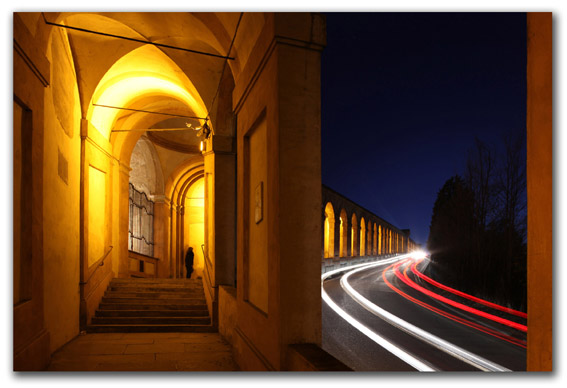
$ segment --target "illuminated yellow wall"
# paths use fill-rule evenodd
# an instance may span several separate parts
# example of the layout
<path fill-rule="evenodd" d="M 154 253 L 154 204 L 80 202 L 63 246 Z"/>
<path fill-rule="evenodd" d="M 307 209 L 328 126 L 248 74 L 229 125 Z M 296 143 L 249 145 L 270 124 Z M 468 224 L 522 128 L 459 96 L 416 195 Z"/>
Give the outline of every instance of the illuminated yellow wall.
<path fill-rule="evenodd" d="M 103 172 L 89 165 L 88 174 L 89 183 L 88 208 L 88 263 L 89 267 L 97 261 L 102 258 L 105 252 L 105 216 L 106 194 L 106 174 Z"/>
<path fill-rule="evenodd" d="M 191 185 L 187 192 L 185 199 L 184 232 L 184 255 L 189 246 L 193 247 L 194 257 L 194 263 L 193 268 L 194 272 L 192 277 L 203 276 L 204 261 L 203 252 L 201 246 L 204 242 L 204 179 L 202 178 Z"/>
<path fill-rule="evenodd" d="M 42 164 L 43 172 L 43 220 L 44 290 L 46 330 L 50 333 L 50 347 L 53 352 L 79 333 L 79 309 L 80 297 L 78 292 L 80 260 L 80 207 L 81 143 L 80 130 L 81 118 L 80 103 L 74 59 L 71 53 L 66 30 L 54 29 L 50 39 L 46 55 L 50 62 L 51 70 L 50 85 L 45 90 L 44 96 L 43 147 L 44 151 Z"/>

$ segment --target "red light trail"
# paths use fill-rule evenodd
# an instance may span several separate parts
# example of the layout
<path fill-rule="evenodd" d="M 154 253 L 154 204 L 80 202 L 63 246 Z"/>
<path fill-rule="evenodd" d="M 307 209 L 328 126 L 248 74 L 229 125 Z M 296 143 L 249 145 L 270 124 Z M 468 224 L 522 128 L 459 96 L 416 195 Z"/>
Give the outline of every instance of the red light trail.
<path fill-rule="evenodd" d="M 407 264 L 407 260 L 388 266 L 382 273 L 382 277 L 385 283 L 394 291 L 405 298 L 427 309 L 454 321 L 493 336 L 514 344 L 521 347 L 526 348 L 526 342 L 508 335 L 503 334 L 493 329 L 457 316 L 430 305 L 413 297 L 402 291 L 389 282 L 386 277 L 386 273 L 392 268 L 395 276 L 409 286 L 422 293 L 449 305 L 508 326 L 523 332 L 527 332 L 527 326 L 516 323 L 481 311 L 451 300 L 424 288 L 418 285 L 410 279 L 407 273 L 408 267 L 405 268 L 403 276 L 399 269 L 400 265 Z"/>
<path fill-rule="evenodd" d="M 417 265 L 421 263 L 423 260 L 418 261 L 420 262 L 414 263 L 411 267 L 411 269 L 414 274 L 420 278 L 437 287 L 454 294 L 494 309 L 502 311 L 523 318 L 527 318 L 527 314 L 523 312 L 508 308 L 479 298 L 463 292 L 452 288 L 438 282 L 425 275 L 417 269 Z"/>

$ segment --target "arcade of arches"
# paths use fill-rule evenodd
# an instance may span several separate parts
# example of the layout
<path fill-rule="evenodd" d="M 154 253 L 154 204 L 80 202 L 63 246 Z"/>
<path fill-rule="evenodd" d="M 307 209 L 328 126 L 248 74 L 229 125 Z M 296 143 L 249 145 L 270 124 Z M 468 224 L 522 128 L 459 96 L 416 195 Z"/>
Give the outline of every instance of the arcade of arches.
<path fill-rule="evenodd" d="M 325 44 L 325 27 L 323 15 L 306 13 L 14 13 L 14 370 L 42 370 L 49 361 L 51 354 L 87 328 L 111 279 L 131 277 L 185 278 L 184 254 L 191 245 L 195 253 L 193 278 L 201 278 L 212 324 L 231 343 L 238 366 L 244 370 L 288 370 L 298 363 L 290 344 L 321 344 L 321 306 L 319 291 L 319 243 L 309 235 L 321 230 L 318 208 L 321 201 L 320 152 L 320 54 Z M 303 185 L 289 184 L 299 178 Z"/>
<path fill-rule="evenodd" d="M 409 238 L 410 231 L 406 229 L 401 230 L 326 186 L 323 184 L 322 196 L 324 209 L 323 230 L 323 258 L 336 258 L 362 256 L 375 256 L 410 252 L 417 249 L 417 244 Z"/>
<path fill-rule="evenodd" d="M 201 277 L 213 327 L 231 343 L 236 362 L 242 370 L 286 370 L 309 369 L 309 360 L 297 354 L 297 344 L 321 345 L 320 257 L 322 243 L 324 256 L 342 257 L 405 251 L 413 245 L 407 233 L 339 198 L 323 200 L 321 191 L 320 60 L 326 41 L 324 16 L 314 13 L 87 13 L 30 12 L 13 14 L 14 222 L 14 278 L 14 370 L 43 370 L 52 354 L 87 328 L 111 279 L 137 276 L 184 278 L 183 256 L 190 245 L 196 251 L 194 277 Z M 546 22 L 533 28 L 545 31 Z"/>

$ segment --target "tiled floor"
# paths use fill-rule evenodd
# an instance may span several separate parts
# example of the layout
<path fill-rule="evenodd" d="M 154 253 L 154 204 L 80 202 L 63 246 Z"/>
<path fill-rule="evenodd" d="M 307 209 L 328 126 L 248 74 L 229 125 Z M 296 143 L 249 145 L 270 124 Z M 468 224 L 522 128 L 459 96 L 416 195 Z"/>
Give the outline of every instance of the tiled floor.
<path fill-rule="evenodd" d="M 238 367 L 233 359 L 230 345 L 220 337 L 219 333 L 100 333 L 79 336 L 54 353 L 47 371 L 237 371 Z"/>

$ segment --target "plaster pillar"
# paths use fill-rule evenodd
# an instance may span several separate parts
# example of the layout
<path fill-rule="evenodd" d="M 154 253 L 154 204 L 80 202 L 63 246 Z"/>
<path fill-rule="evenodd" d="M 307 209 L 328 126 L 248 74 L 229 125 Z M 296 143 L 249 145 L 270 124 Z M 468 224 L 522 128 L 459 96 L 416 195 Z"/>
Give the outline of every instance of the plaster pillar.
<path fill-rule="evenodd" d="M 118 247 L 116 247 L 118 251 L 118 269 L 117 278 L 129 278 L 129 261 L 128 252 L 129 248 L 128 244 L 129 222 L 129 179 L 130 167 L 123 163 L 119 163 L 119 172 L 118 195 L 119 207 L 118 216 L 119 220 Z"/>
<path fill-rule="evenodd" d="M 203 282 L 205 286 L 207 301 L 212 312 L 214 325 L 218 322 L 218 285 L 235 286 L 236 278 L 236 235 L 235 231 L 236 219 L 236 182 L 235 171 L 236 167 L 235 138 L 227 135 L 213 135 L 207 142 L 204 154 L 205 174 L 205 259 Z"/>
<path fill-rule="evenodd" d="M 321 188 L 320 110 L 320 53 L 325 42 L 324 21 L 320 15 L 304 13 L 267 13 L 262 32 L 240 76 L 236 81 L 233 95 L 234 109 L 238 116 L 237 137 L 238 216 L 237 231 L 237 302 L 238 312 L 235 342 L 235 355 L 240 367 L 245 370 L 284 370 L 289 367 L 288 354 L 289 345 L 300 343 L 321 344 L 320 258 L 322 233 L 321 214 L 322 195 Z"/>
<path fill-rule="evenodd" d="M 168 244 L 169 238 L 168 230 L 169 220 L 169 199 L 164 195 L 154 195 L 154 256 L 159 259 L 158 263 L 157 274 L 159 278 L 165 278 L 170 277 L 170 269 Z"/>
<path fill-rule="evenodd" d="M 13 104 L 20 106 L 22 113 L 19 119 L 14 116 L 14 135 L 18 135 L 21 141 L 21 154 L 14 153 L 14 159 L 19 157 L 21 168 L 20 172 L 21 187 L 15 187 L 14 198 L 21 205 L 13 208 L 15 225 L 20 226 L 14 232 L 14 267 L 14 272 L 19 274 L 18 284 L 14 278 L 14 287 L 19 287 L 13 292 L 20 297 L 14 301 L 13 314 L 13 370 L 18 371 L 42 370 L 48 365 L 50 357 L 50 334 L 46 329 L 44 313 L 44 246 L 43 242 L 44 230 L 43 208 L 44 178 L 44 96 L 50 77 L 50 63 L 42 53 L 34 48 L 36 43 L 34 37 L 27 28 L 18 13 L 14 13 L 13 54 L 13 67 L 14 77 Z"/>

